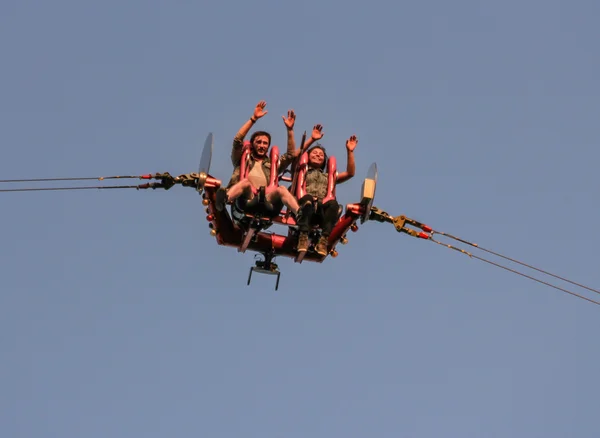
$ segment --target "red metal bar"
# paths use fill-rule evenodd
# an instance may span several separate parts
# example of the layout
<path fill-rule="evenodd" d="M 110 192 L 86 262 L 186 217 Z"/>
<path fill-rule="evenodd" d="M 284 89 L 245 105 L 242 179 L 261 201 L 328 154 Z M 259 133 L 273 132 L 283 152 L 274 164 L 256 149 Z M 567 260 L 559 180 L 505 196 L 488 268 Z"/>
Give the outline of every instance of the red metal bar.
<path fill-rule="evenodd" d="M 298 175 L 295 188 L 291 189 L 295 191 L 296 197 L 299 201 L 306 193 L 305 187 L 306 183 L 306 175 L 308 168 L 308 155 L 305 151 L 302 155 L 298 164 L 298 168 L 297 169 Z"/>
<path fill-rule="evenodd" d="M 328 249 L 330 250 L 335 247 L 341 238 L 344 237 L 349 230 L 361 216 L 361 211 L 360 207 L 363 207 L 359 204 L 349 204 L 346 209 L 346 213 L 340 218 L 331 233 L 328 240 Z"/>
<path fill-rule="evenodd" d="M 255 229 L 251 228 L 246 231 L 246 232 L 242 243 L 238 249 L 238 251 L 244 253 L 248 247 L 249 244 L 252 238 L 255 233 Z"/>
<path fill-rule="evenodd" d="M 240 173 L 239 177 L 240 181 L 247 178 L 247 174 L 248 160 L 251 153 L 251 145 L 250 141 L 244 141 L 242 151 L 240 162 Z"/>
<path fill-rule="evenodd" d="M 270 172 L 270 176 L 267 187 L 265 189 L 265 194 L 268 194 L 274 191 L 279 187 L 278 174 L 279 149 L 275 144 L 271 148 L 270 158 L 271 166 Z"/>
<path fill-rule="evenodd" d="M 328 160 L 327 166 L 328 170 L 328 178 L 327 193 L 325 197 L 322 202 L 324 204 L 329 201 L 336 198 L 336 187 L 337 171 L 336 158 L 332 155 Z"/>

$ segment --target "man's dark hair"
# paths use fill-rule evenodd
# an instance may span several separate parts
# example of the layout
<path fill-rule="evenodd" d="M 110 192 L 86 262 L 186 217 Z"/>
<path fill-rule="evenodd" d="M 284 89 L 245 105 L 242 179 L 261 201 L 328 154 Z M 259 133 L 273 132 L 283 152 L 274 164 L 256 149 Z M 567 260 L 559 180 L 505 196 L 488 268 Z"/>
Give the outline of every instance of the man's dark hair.
<path fill-rule="evenodd" d="M 266 136 L 268 139 L 268 144 L 270 147 L 271 143 L 271 136 L 268 132 L 262 131 L 257 131 L 253 133 L 250 139 L 250 142 L 252 146 L 254 142 L 254 141 L 257 136 Z"/>

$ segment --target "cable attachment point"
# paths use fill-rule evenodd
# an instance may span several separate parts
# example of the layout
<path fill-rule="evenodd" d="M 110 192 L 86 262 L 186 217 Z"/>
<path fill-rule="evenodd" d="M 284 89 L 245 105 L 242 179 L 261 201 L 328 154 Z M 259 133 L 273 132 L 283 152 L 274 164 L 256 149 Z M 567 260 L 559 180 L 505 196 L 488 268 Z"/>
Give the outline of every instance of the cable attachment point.
<path fill-rule="evenodd" d="M 369 220 L 374 220 L 380 222 L 389 222 L 393 223 L 394 219 L 393 217 L 386 212 L 372 205 L 371 210 L 369 216 Z"/>
<path fill-rule="evenodd" d="M 393 224 L 397 231 L 400 232 L 408 232 L 409 229 L 405 228 L 406 218 L 406 217 L 402 215 L 394 218 L 393 219 Z"/>
<path fill-rule="evenodd" d="M 166 190 L 170 189 L 172 187 L 176 184 L 176 180 L 167 172 L 160 174 L 156 174 L 155 178 L 159 180 L 161 182 L 154 188 L 162 188 Z"/>
<path fill-rule="evenodd" d="M 158 182 L 141 184 L 136 187 L 138 190 L 143 189 L 163 189 L 168 190 L 172 187 L 177 183 L 176 179 L 167 172 L 163 173 L 157 173 L 153 175 L 143 175 L 140 179 L 155 179 L 160 181 Z"/>
<path fill-rule="evenodd" d="M 406 218 L 399 219 L 401 218 L 394 218 L 394 223 L 395 227 L 398 232 L 403 232 L 413 237 L 420 238 L 426 240 L 431 239 L 431 235 L 422 231 L 418 231 L 408 228 L 404 226 Z"/>
<path fill-rule="evenodd" d="M 175 178 L 175 183 L 180 184 L 185 187 L 192 187 L 196 188 L 198 184 L 198 182 L 201 177 L 201 175 L 197 173 L 189 173 L 187 174 L 183 174 Z"/>
<path fill-rule="evenodd" d="M 426 239 L 426 240 L 431 238 L 430 232 L 431 228 L 419 222 L 402 215 L 394 217 L 382 210 L 372 205 L 369 220 L 373 220 L 381 222 L 387 222 L 392 223 L 398 232 L 403 232 L 417 238 Z M 412 225 L 422 229 L 424 231 L 417 231 L 406 227 L 406 224 Z"/>
<path fill-rule="evenodd" d="M 415 220 L 408 218 L 403 215 L 394 218 L 393 222 L 395 227 L 398 232 L 404 232 L 414 237 L 415 237 L 427 240 L 432 238 L 431 231 L 432 231 L 430 227 L 419 222 Z M 406 224 L 419 228 L 424 231 L 418 231 L 405 227 Z"/>

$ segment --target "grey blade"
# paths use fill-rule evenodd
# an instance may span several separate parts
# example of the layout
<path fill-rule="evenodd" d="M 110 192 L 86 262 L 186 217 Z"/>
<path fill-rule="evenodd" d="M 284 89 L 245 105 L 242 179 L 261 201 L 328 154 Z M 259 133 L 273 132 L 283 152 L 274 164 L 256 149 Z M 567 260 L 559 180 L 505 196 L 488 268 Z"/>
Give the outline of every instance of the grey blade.
<path fill-rule="evenodd" d="M 198 180 L 197 191 L 202 194 L 205 180 L 209 173 L 212 156 L 214 140 L 214 137 L 212 133 L 209 133 L 204 144 L 200 162 L 199 171 L 199 178 Z"/>
<path fill-rule="evenodd" d="M 361 190 L 361 201 L 365 206 L 365 211 L 361 219 L 361 224 L 368 220 L 373 203 L 374 199 L 378 175 L 376 162 L 371 164 L 371 165 L 367 173 L 367 176 L 363 183 Z"/>
<path fill-rule="evenodd" d="M 202 153 L 200 162 L 199 173 L 203 172 L 207 174 L 209 173 L 212 156 L 214 139 L 213 134 L 210 132 L 206 139 Z"/>

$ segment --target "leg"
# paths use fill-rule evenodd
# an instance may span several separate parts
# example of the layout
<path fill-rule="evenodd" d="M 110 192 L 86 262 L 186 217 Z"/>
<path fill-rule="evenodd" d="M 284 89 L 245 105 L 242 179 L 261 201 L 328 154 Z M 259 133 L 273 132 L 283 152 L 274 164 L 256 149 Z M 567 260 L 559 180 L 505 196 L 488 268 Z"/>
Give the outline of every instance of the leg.
<path fill-rule="evenodd" d="M 296 218 L 296 222 L 298 226 L 298 230 L 302 233 L 303 232 L 308 233 L 310 229 L 310 226 L 313 216 L 315 213 L 313 201 L 313 197 L 310 195 L 306 195 L 298 201 L 300 208 Z"/>
<path fill-rule="evenodd" d="M 242 195 L 251 200 L 254 196 L 253 191 L 253 187 L 250 181 L 246 179 L 238 182 L 231 187 L 227 190 L 227 201 L 230 202 L 234 201 L 237 198 Z"/>
<path fill-rule="evenodd" d="M 321 255 L 327 255 L 328 251 L 327 252 L 328 239 L 338 219 L 338 213 L 339 205 L 336 200 L 331 200 L 324 204 L 319 203 L 318 207 L 321 221 L 322 233 L 316 248 L 316 252 Z"/>
<path fill-rule="evenodd" d="M 253 191 L 253 187 L 249 180 L 242 180 L 233 185 L 228 189 L 221 188 L 217 191 L 216 196 L 216 204 L 215 206 L 218 211 L 223 211 L 227 202 L 231 202 L 243 195 L 249 200 L 253 199 L 254 195 Z"/>
<path fill-rule="evenodd" d="M 339 203 L 335 200 L 330 200 L 325 205 L 321 205 L 322 213 L 322 236 L 329 237 L 339 218 L 338 212 L 339 210 Z"/>
<path fill-rule="evenodd" d="M 279 186 L 278 188 L 266 196 L 267 201 L 271 202 L 275 202 L 279 199 L 286 206 L 295 214 L 297 214 L 299 209 L 298 203 L 293 195 L 283 186 Z"/>
<path fill-rule="evenodd" d="M 314 209 L 313 198 L 311 195 L 306 195 L 300 199 L 298 203 L 301 207 L 296 216 L 296 221 L 298 226 L 299 234 L 297 249 L 298 252 L 307 252 L 309 244 L 308 233 L 310 229 L 310 224 L 315 213 Z"/>

